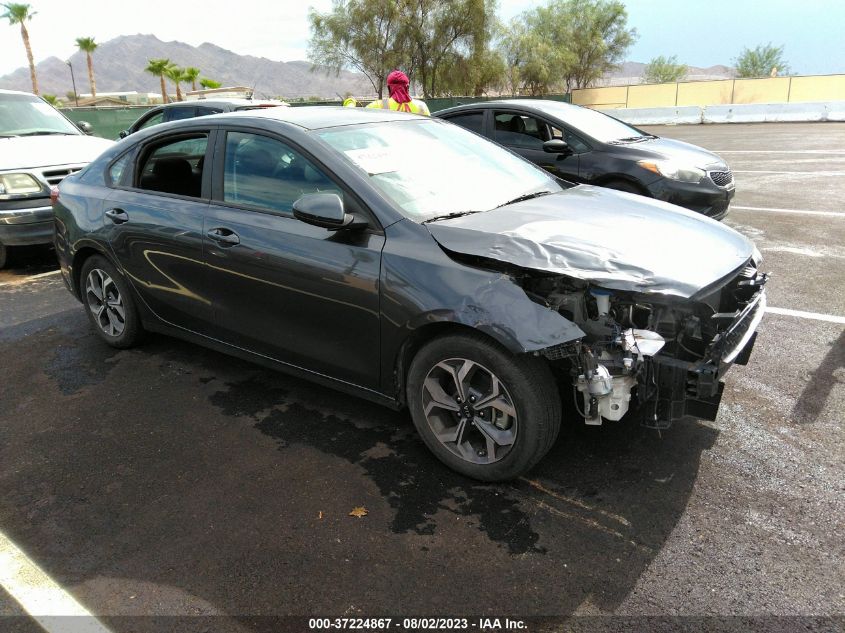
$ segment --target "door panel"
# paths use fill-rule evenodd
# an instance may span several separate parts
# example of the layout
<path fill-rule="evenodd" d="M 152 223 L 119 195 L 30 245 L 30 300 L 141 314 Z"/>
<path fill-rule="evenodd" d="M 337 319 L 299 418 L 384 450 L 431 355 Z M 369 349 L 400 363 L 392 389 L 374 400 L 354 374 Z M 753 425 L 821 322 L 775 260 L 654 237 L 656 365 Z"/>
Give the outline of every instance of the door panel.
<path fill-rule="evenodd" d="M 203 159 L 206 149 L 207 133 L 197 138 L 158 142 L 154 146 L 142 151 L 132 189 L 116 189 L 108 198 L 104 220 L 111 247 L 130 282 L 144 301 L 155 314 L 168 323 L 200 333 L 206 333 L 210 330 L 212 317 L 211 301 L 206 282 L 206 271 L 203 263 L 204 217 L 209 202 L 200 198 Z M 177 191 L 197 196 L 173 195 Z"/>
<path fill-rule="evenodd" d="M 292 217 L 289 206 L 303 193 L 340 190 L 316 165 L 281 141 L 249 133 L 229 132 L 222 168 L 214 173 L 223 179 L 223 200 L 211 204 L 204 227 L 206 234 L 228 237 L 227 241 L 208 239 L 206 258 L 213 295 L 216 337 L 229 343 L 275 359 L 373 389 L 379 386 L 379 275 L 383 235 L 365 231 L 331 231 L 306 224 Z"/>
<path fill-rule="evenodd" d="M 536 117 L 516 112 L 495 111 L 493 122 L 493 139 L 556 176 L 575 182 L 579 182 L 579 170 L 580 156 L 576 153 L 564 155 L 548 153 L 543 150 L 543 143 L 556 137 L 555 128 L 548 123 Z"/>

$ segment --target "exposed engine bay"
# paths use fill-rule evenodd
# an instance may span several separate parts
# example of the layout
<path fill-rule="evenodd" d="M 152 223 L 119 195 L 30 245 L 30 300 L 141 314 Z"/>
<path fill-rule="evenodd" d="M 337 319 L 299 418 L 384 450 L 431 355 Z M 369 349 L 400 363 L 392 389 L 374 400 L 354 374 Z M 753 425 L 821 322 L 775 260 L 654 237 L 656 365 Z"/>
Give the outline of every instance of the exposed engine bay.
<path fill-rule="evenodd" d="M 665 429 L 675 420 L 688 415 L 710 420 L 715 419 L 722 393 L 722 376 L 732 364 L 746 364 L 756 336 L 755 330 L 764 312 L 766 274 L 757 272 L 757 263 L 752 260 L 740 270 L 704 289 L 689 299 L 600 288 L 585 281 L 557 275 L 540 276 L 532 273 L 521 278 L 521 285 L 531 299 L 548 307 L 578 326 L 585 334 L 584 338 L 536 352 L 550 360 L 562 381 L 570 382 L 576 407 L 586 424 L 598 425 L 605 421 L 617 421 L 627 414 L 636 415 L 645 426 Z"/>

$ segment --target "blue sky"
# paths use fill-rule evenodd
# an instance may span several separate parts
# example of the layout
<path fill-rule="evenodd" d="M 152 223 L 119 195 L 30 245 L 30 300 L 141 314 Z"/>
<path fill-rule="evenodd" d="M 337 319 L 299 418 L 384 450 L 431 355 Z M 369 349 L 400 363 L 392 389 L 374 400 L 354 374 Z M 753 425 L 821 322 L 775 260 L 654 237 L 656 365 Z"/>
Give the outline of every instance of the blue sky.
<path fill-rule="evenodd" d="M 27 0 L 38 13 L 29 25 L 36 62 L 53 55 L 66 58 L 74 51 L 74 38 L 89 35 L 102 42 L 121 34 L 152 33 L 164 40 L 179 40 L 195 45 L 208 41 L 242 54 L 249 54 L 285 61 L 306 58 L 309 5 L 323 11 L 331 8 L 331 0 L 284 0 L 275 3 L 264 0 L 208 0 L 148 0 L 130 4 L 92 0 Z M 657 55 L 677 55 L 681 62 L 696 66 L 729 65 L 743 47 L 770 42 L 785 45 L 785 56 L 795 72 L 807 74 L 845 72 L 845 0 L 628 0 L 629 24 L 637 28 L 640 38 L 627 55 L 627 60 L 645 62 Z M 0 76 L 27 64 L 17 27 L 0 24 Z M 500 0 L 500 16 L 507 21 L 529 7 L 539 5 L 541 0 Z"/>

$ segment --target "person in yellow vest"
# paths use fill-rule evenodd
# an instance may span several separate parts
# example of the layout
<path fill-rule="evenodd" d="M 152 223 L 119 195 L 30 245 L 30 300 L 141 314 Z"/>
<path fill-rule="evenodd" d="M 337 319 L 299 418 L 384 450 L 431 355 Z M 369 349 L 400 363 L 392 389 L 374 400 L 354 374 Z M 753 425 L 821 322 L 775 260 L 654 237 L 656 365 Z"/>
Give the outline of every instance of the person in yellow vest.
<path fill-rule="evenodd" d="M 398 70 L 394 70 L 387 76 L 387 84 L 389 93 L 389 97 L 383 99 L 379 99 L 369 104 L 367 108 L 385 109 L 408 112 L 421 115 L 430 116 L 430 112 L 425 102 L 421 100 L 411 98 L 409 91 L 409 78 L 402 72 Z"/>
<path fill-rule="evenodd" d="M 356 99 L 353 97 L 349 97 L 345 99 L 344 98 L 343 104 L 342 102 L 343 107 L 357 107 L 358 104 Z"/>

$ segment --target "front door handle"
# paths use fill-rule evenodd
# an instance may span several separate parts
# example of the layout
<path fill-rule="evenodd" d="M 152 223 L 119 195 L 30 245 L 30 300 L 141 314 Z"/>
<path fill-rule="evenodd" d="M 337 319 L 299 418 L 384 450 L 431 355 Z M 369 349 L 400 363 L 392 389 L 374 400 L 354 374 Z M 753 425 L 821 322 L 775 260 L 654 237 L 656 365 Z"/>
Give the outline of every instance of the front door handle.
<path fill-rule="evenodd" d="M 223 228 L 216 228 L 208 231 L 207 234 L 208 237 L 222 246 L 232 246 L 240 243 L 239 236 L 229 229 Z"/>
<path fill-rule="evenodd" d="M 109 210 L 105 212 L 105 216 L 112 220 L 113 224 L 121 224 L 129 221 L 129 217 L 127 213 L 121 209 L 115 208 Z"/>

